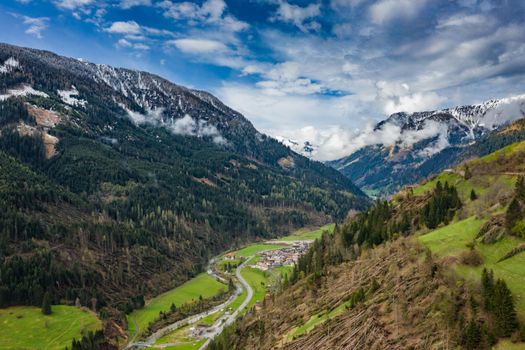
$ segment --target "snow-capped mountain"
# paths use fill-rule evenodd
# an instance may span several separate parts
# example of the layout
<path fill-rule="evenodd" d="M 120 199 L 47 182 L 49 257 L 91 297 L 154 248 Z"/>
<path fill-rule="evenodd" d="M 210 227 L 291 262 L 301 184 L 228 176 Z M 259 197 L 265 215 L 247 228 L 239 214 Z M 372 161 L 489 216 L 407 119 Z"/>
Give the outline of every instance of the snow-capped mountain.
<path fill-rule="evenodd" d="M 284 145 L 288 147 L 297 153 L 310 158 L 314 155 L 318 147 L 314 145 L 309 141 L 305 141 L 302 143 L 298 141 L 288 138 L 280 136 L 276 136 L 275 139 Z"/>
<path fill-rule="evenodd" d="M 136 141 L 145 132 L 154 144 L 165 143 L 168 152 L 175 152 L 182 157 L 191 156 L 195 151 L 194 147 L 202 142 L 215 149 L 214 158 L 227 159 L 231 157 L 236 165 L 241 158 L 254 162 L 263 168 L 279 172 L 285 171 L 292 176 L 308 173 L 320 183 L 326 180 L 326 185 L 348 190 L 363 198 L 365 206 L 367 200 L 361 191 L 337 171 L 321 163 L 310 160 L 292 151 L 274 139 L 258 132 L 249 120 L 224 104 L 210 93 L 181 86 L 152 73 L 115 67 L 57 55 L 51 52 L 19 47 L 0 43 L 0 101 L 20 99 L 38 111 L 33 113 L 39 118 L 44 115 L 56 115 L 61 126 L 66 124 L 78 133 L 104 143 L 118 146 L 124 142 L 124 133 L 126 142 Z M 162 129 L 175 136 L 170 142 L 162 141 L 155 130 Z M 37 131 L 53 136 L 53 130 L 42 124 Z M 203 169 L 192 176 L 200 178 L 209 169 Z M 61 147 L 61 138 L 57 135 L 56 148 Z M 117 135 L 117 127 L 128 129 Z M 50 157 L 56 153 L 49 151 Z"/>
<path fill-rule="evenodd" d="M 364 188 L 377 193 L 390 194 L 401 186 L 417 182 L 428 176 L 460 162 L 470 155 L 482 155 L 486 142 L 494 142 L 495 137 L 504 138 L 497 132 L 525 116 L 525 94 L 512 97 L 487 101 L 482 103 L 433 111 L 410 113 L 395 113 L 359 137 L 372 141 L 366 146 L 348 156 L 328 163 Z M 515 128 L 511 134 L 515 135 L 522 128 Z M 513 142 L 515 138 L 507 137 L 507 141 L 503 142 Z"/>

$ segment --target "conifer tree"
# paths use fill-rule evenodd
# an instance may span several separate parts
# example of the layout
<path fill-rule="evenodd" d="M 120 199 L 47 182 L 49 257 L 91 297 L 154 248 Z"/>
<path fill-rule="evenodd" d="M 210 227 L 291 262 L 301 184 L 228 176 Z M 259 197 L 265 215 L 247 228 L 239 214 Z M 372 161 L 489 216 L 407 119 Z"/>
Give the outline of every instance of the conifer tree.
<path fill-rule="evenodd" d="M 477 199 L 478 197 L 474 189 L 472 189 L 470 195 L 470 200 L 473 201 Z"/>
<path fill-rule="evenodd" d="M 494 290 L 494 283 L 493 274 L 492 270 L 489 271 L 485 268 L 482 273 L 481 284 L 482 282 L 482 293 L 484 301 L 484 306 L 486 310 L 491 310 L 491 307 Z"/>
<path fill-rule="evenodd" d="M 51 302 L 52 302 L 51 298 L 51 294 L 48 290 L 44 295 L 42 305 L 42 313 L 45 315 L 50 315 L 52 312 Z"/>
<path fill-rule="evenodd" d="M 493 305 L 494 325 L 496 335 L 500 337 L 508 337 L 517 329 L 518 325 L 515 307 L 512 295 L 506 284 L 502 279 L 498 279 L 494 287 Z"/>
<path fill-rule="evenodd" d="M 514 226 L 516 222 L 522 218 L 522 210 L 518 200 L 515 196 L 510 203 L 508 208 L 506 212 L 505 221 L 505 226 L 508 233 L 511 233 Z"/>
<path fill-rule="evenodd" d="M 471 350 L 478 349 L 482 339 L 482 334 L 481 329 L 477 322 L 472 318 L 468 323 L 464 330 L 463 335 L 463 344 L 466 349 Z"/>

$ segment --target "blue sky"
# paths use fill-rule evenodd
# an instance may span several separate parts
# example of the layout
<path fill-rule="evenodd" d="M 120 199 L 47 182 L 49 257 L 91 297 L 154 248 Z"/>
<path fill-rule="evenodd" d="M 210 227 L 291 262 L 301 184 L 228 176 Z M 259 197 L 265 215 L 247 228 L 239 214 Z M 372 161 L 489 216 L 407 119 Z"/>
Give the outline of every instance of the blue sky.
<path fill-rule="evenodd" d="M 479 102 L 489 99 L 525 93 L 525 0 L 332 0 L 310 1 L 272 0 L 211 0 L 187 2 L 164 0 L 3 0 L 0 5 L 0 42 L 51 50 L 60 54 L 102 63 L 154 72 L 179 84 L 210 91 L 246 116 L 263 132 L 313 142 L 322 146 L 318 159 L 328 159 L 348 154 L 356 131 L 397 111 L 418 111 Z"/>

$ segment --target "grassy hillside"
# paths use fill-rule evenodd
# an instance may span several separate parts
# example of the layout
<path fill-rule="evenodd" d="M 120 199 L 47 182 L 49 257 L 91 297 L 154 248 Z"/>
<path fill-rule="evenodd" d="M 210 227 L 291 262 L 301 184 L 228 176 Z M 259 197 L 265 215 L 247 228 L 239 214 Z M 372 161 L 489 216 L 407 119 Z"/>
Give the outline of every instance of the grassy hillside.
<path fill-rule="evenodd" d="M 31 350 L 36 349 L 63 350 L 66 346 L 70 346 L 73 338 L 80 339 L 85 332 L 101 329 L 102 323 L 94 313 L 76 307 L 60 305 L 54 305 L 52 308 L 52 314 L 47 316 L 43 315 L 40 308 L 32 307 L 12 307 L 4 309 L 0 309 L 0 323 L 1 327 L 0 346 L 1 350 L 24 349 Z"/>
<path fill-rule="evenodd" d="M 483 244 L 476 241 L 476 237 L 484 221 L 472 217 L 452 224 L 418 237 L 418 240 L 431 249 L 431 251 L 441 257 L 453 257 L 454 259 L 448 261 L 459 275 L 474 285 L 479 284 L 482 270 L 485 268 L 494 270 L 495 277 L 504 279 L 513 293 L 519 315 L 525 320 L 525 254 L 518 254 L 503 261 L 499 261 L 504 255 L 520 244 L 525 243 L 524 239 L 513 237 L 506 237 L 492 244 Z M 481 254 L 482 262 L 477 266 L 471 266 L 461 263 L 461 255 L 469 253 L 473 242 L 475 243 L 475 250 Z"/>

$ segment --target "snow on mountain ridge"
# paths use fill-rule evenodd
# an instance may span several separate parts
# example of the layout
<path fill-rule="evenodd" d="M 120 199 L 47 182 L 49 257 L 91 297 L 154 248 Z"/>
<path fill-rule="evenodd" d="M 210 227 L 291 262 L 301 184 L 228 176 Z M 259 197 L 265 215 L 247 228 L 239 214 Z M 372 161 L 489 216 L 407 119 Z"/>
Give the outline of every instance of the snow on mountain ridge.
<path fill-rule="evenodd" d="M 19 67 L 20 65 L 18 61 L 15 58 L 11 57 L 10 57 L 2 64 L 4 65 L 0 65 L 0 73 L 5 74 L 10 72 L 14 69 Z"/>

